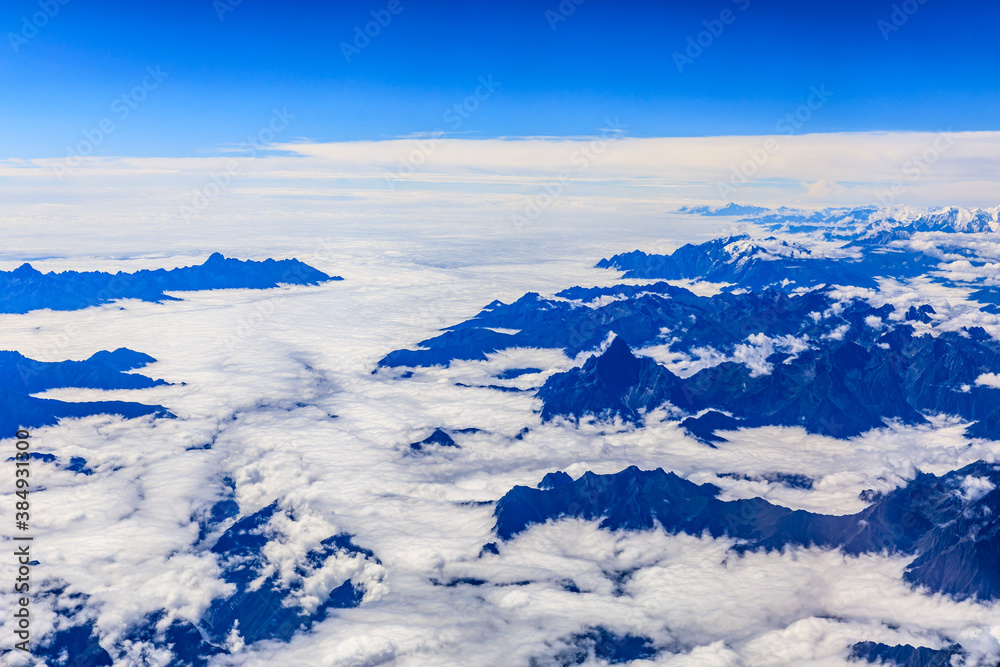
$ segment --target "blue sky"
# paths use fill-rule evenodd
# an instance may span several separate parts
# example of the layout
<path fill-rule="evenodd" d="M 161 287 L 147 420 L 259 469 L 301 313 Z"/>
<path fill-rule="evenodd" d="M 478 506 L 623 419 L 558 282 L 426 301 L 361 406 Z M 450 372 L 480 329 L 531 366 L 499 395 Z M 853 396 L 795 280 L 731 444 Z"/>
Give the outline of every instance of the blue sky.
<path fill-rule="evenodd" d="M 617 116 L 633 137 L 774 134 L 779 120 L 809 100 L 814 85 L 833 94 L 796 132 L 1000 129 L 1000 43 L 994 38 L 1000 7 L 990 1 L 902 3 L 850 0 L 819 3 L 755 0 L 643 3 L 600 0 L 528 2 L 466 3 L 421 0 L 324 2 L 244 0 L 179 0 L 169 3 L 66 0 L 10 0 L 3 5 L 0 69 L 0 158 L 64 157 L 67 147 L 109 119 L 115 127 L 96 144 L 95 155 L 190 156 L 212 154 L 244 140 L 269 122 L 275 107 L 295 115 L 279 138 L 318 141 L 378 140 L 455 127 L 444 114 L 475 92 L 482 76 L 500 84 L 456 127 L 463 137 L 592 135 Z M 133 101 L 127 118 L 115 101 L 143 84 L 149 66 L 167 75 Z M 354 37 L 374 16 L 391 17 L 367 45 Z M 687 48 L 699 35 L 704 46 Z M 357 49 L 344 56 L 343 42 Z"/>

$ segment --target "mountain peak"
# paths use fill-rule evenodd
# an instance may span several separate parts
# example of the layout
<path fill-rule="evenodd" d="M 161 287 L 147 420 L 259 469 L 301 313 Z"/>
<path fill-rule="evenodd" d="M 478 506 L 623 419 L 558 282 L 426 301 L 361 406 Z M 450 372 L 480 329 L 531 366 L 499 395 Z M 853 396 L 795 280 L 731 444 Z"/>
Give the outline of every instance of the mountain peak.
<path fill-rule="evenodd" d="M 627 342 L 621 336 L 615 335 L 604 352 L 598 356 L 598 359 L 610 361 L 623 362 L 630 360 L 635 360 L 636 358 Z"/>
<path fill-rule="evenodd" d="M 627 387 L 633 385 L 638 381 L 640 369 L 640 363 L 623 338 L 616 336 L 604 353 L 595 358 L 594 367 L 598 381 L 610 386 L 619 387 Z"/>
<path fill-rule="evenodd" d="M 42 274 L 29 263 L 25 262 L 12 272 L 13 275 L 17 277 L 23 277 L 29 275 L 40 275 Z"/>

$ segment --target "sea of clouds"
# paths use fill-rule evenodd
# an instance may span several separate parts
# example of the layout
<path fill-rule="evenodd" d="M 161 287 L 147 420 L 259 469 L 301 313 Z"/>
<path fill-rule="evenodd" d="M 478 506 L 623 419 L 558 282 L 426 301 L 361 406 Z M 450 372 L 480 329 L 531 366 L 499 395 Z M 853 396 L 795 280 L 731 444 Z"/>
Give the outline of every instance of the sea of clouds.
<path fill-rule="evenodd" d="M 501 214 L 460 193 L 407 214 L 406 202 L 365 211 L 317 192 L 305 205 L 292 190 L 286 207 L 273 191 L 262 208 L 227 200 L 198 222 L 180 223 L 170 212 L 174 199 L 135 206 L 133 213 L 95 193 L 88 210 L 59 200 L 17 217 L 8 206 L 0 266 L 7 271 L 28 260 L 39 270 L 130 270 L 198 264 L 213 250 L 245 259 L 294 257 L 346 280 L 309 287 L 181 293 L 182 301 L 160 304 L 126 301 L 80 311 L 0 315 L 0 346 L 42 361 L 86 358 L 98 350 L 128 347 L 158 359 L 140 372 L 172 384 L 130 391 L 60 389 L 44 395 L 65 400 L 130 400 L 167 406 L 177 420 L 87 417 L 32 432 L 33 448 L 63 457 L 83 456 L 96 474 L 88 477 L 34 462 L 35 480 L 46 489 L 34 495 L 35 577 L 87 595 L 85 613 L 108 644 L 160 608 L 193 621 L 226 589 L 213 554 L 191 550 L 199 529 L 193 517 L 224 495 L 224 478 L 232 478 L 242 516 L 278 500 L 299 519 L 284 527 L 288 543 L 267 556 L 279 571 L 330 534 L 346 532 L 380 559 L 381 567 L 342 568 L 367 590 L 362 606 L 337 612 L 287 644 L 263 642 L 214 661 L 215 665 L 445 666 L 549 664 L 570 636 L 595 626 L 650 637 L 664 651 L 650 666 L 847 665 L 847 646 L 865 640 L 936 647 L 958 639 L 970 650 L 969 666 L 1000 659 L 1000 610 L 992 604 L 960 602 L 910 589 L 900 577 L 909 559 L 876 554 L 854 557 L 809 548 L 736 556 L 728 540 L 651 532 L 614 534 L 578 520 L 535 526 L 491 555 L 479 556 L 484 544 L 495 541 L 491 504 L 516 484 L 535 485 L 549 471 L 614 473 L 630 465 L 671 470 L 698 483 L 717 483 L 726 499 L 760 497 L 785 506 L 829 513 L 856 513 L 862 489 L 890 490 L 922 471 L 943 473 L 979 459 L 995 460 L 996 445 L 963 437 L 965 424 L 941 417 L 922 427 L 892 426 L 846 442 L 780 426 L 736 431 L 716 450 L 697 442 L 675 425 L 647 418 L 648 426 L 541 424 L 532 394 L 478 389 L 503 368 L 565 369 L 582 362 L 552 350 L 508 350 L 483 361 L 422 370 L 406 381 L 374 367 L 385 354 L 433 336 L 440 328 L 469 318 L 496 298 L 509 303 L 530 290 L 547 296 L 572 285 L 617 285 L 616 272 L 591 268 L 599 258 L 636 248 L 656 253 L 716 236 L 735 221 L 668 214 L 648 201 L 636 217 L 615 218 L 613 195 L 602 196 L 596 210 L 583 205 L 547 212 L 526 235 L 509 226 L 510 201 Z M 946 288 L 927 281 L 886 287 L 879 297 L 900 307 L 928 302 L 957 326 L 995 322 Z M 482 432 L 454 435 L 461 448 L 416 457 L 408 447 L 437 429 L 473 428 Z M 770 349 L 801 350 L 802 341 L 754 339 L 738 352 L 741 361 L 761 367 Z M 814 477 L 812 490 L 718 475 L 739 472 L 753 479 L 774 471 Z M 38 600 L 32 631 L 40 635 L 53 626 L 58 599 Z M 0 598 L 0 636 L 11 636 L 11 596 Z M 4 521 L 11 509 L 10 474 L 1 480 Z M 0 559 L 0 576 L 12 581 L 12 558 Z M 32 663 L 9 652 L 0 659 L 11 666 Z M 482 579 L 484 585 L 443 585 L 464 578 Z M 537 375 L 511 383 L 525 388 L 539 384 Z M 102 210 L 114 224 L 100 227 Z"/>

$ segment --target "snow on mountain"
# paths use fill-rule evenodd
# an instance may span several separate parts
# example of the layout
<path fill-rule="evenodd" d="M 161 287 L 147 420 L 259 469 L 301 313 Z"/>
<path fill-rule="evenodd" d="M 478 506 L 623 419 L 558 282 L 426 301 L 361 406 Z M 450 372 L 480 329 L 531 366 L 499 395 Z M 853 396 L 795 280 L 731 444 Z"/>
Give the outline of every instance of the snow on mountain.
<path fill-rule="evenodd" d="M 1000 230 L 1000 206 L 988 209 L 974 209 L 958 207 L 935 208 L 908 206 L 837 208 L 829 208 L 816 211 L 806 211 L 783 208 L 775 210 L 729 204 L 724 208 L 697 207 L 680 209 L 685 213 L 703 215 L 730 215 L 741 216 L 745 222 L 753 222 L 776 231 L 789 232 L 816 231 L 834 235 L 859 238 L 872 238 L 889 231 L 911 234 L 916 232 L 981 233 L 994 233 Z"/>

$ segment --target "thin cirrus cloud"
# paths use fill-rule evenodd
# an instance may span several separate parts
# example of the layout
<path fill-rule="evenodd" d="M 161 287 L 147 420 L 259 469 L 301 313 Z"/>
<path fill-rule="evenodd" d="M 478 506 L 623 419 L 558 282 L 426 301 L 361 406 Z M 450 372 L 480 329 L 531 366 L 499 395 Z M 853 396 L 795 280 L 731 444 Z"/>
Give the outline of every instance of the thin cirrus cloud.
<path fill-rule="evenodd" d="M 683 138 L 635 138 L 608 132 L 605 137 L 476 139 L 424 136 L 383 141 L 274 143 L 252 157 L 234 151 L 230 156 L 173 158 L 89 157 L 57 179 L 56 170 L 63 159 L 0 160 L 0 220 L 4 220 L 0 257 L 11 270 L 23 262 L 62 257 L 42 270 L 72 268 L 71 258 L 86 256 L 93 239 L 116 258 L 151 258 L 150 247 L 202 260 L 214 251 L 241 257 L 297 256 L 303 247 L 285 233 L 291 223 L 334 245 L 351 244 L 383 232 L 408 241 L 405 252 L 439 265 L 476 261 L 477 252 L 499 253 L 517 262 L 529 256 L 565 256 L 565 234 L 582 235 L 576 260 L 591 264 L 609 253 L 641 249 L 664 253 L 687 241 L 722 231 L 731 220 L 672 215 L 681 205 L 738 203 L 809 208 L 843 205 L 898 205 L 995 207 L 1000 186 L 1000 131 L 942 135 L 931 133 L 875 133 Z M 255 239 L 268 239 L 266 252 Z M 439 241 L 428 245 L 428 233 Z"/>
<path fill-rule="evenodd" d="M 109 188 L 126 181 L 150 185 L 159 197 L 182 201 L 214 174 L 233 172 L 219 199 L 252 184 L 255 197 L 314 196 L 370 191 L 365 198 L 374 201 L 419 197 L 424 190 L 457 196 L 473 193 L 513 198 L 558 187 L 558 198 L 631 198 L 669 203 L 692 201 L 723 204 L 731 200 L 763 204 L 819 207 L 831 205 L 897 204 L 991 206 L 1000 181 L 1000 141 L 999 132 L 925 133 L 860 133 L 760 136 L 635 138 L 611 129 L 595 137 L 474 139 L 430 135 L 380 141 L 274 143 L 254 157 L 156 158 L 107 157 L 84 158 L 57 178 L 63 160 L 45 159 L 0 161 L 0 174 L 10 183 L 9 190 L 26 187 L 58 195 L 106 181 Z"/>

